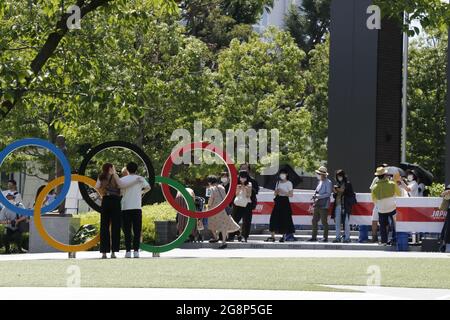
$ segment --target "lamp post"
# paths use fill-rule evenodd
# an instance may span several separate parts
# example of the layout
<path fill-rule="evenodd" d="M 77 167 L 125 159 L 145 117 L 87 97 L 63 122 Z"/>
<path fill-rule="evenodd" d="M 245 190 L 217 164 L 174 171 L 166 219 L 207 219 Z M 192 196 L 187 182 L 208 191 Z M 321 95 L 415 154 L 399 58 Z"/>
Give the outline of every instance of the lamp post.
<path fill-rule="evenodd" d="M 401 145 L 401 161 L 406 162 L 406 152 L 407 130 L 407 114 L 408 110 L 407 106 L 408 98 L 407 100 L 408 72 L 409 46 L 409 39 L 408 32 L 405 30 L 403 33 L 403 75 L 402 98 L 402 125 L 401 140 L 402 138 Z M 405 11 L 404 16 L 404 25 L 409 25 L 409 15 Z"/>

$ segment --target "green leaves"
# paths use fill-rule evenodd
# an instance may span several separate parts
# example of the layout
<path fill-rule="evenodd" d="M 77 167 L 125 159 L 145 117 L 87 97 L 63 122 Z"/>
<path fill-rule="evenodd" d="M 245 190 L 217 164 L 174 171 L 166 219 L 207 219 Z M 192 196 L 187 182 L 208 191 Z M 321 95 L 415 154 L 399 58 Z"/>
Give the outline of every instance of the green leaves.
<path fill-rule="evenodd" d="M 403 23 L 403 13 L 406 12 L 409 17 L 409 21 L 418 20 L 424 29 L 438 29 L 442 31 L 449 27 L 450 17 L 450 5 L 448 1 L 436 0 L 398 0 L 394 1 L 390 0 L 376 0 L 375 3 L 380 6 L 383 15 L 386 16 L 397 18 L 400 23 Z M 409 25 L 404 25 L 405 30 L 409 30 L 410 35 L 419 34 L 420 30 L 414 26 L 411 30 Z"/>

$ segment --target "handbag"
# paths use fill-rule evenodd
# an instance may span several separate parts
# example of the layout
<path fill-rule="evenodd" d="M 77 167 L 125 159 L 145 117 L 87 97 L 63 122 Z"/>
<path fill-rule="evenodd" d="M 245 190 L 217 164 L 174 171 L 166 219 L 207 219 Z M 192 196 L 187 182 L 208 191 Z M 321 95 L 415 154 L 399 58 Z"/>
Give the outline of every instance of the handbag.
<path fill-rule="evenodd" d="M 197 219 L 197 229 L 198 231 L 202 231 L 204 230 L 204 226 L 202 221 L 201 219 Z"/>
<path fill-rule="evenodd" d="M 246 197 L 245 196 L 243 192 L 241 191 L 235 198 L 234 200 L 234 204 L 239 207 L 246 207 L 248 204 L 249 203 L 249 199 Z"/>

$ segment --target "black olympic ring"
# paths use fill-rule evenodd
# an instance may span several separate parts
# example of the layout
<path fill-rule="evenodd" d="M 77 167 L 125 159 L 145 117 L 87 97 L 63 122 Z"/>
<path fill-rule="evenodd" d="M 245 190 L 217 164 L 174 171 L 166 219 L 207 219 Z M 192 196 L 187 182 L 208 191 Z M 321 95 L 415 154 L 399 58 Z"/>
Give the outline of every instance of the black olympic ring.
<path fill-rule="evenodd" d="M 155 183 L 155 171 L 151 160 L 145 152 L 141 148 L 134 144 L 128 142 L 122 141 L 109 141 L 92 148 L 89 151 L 85 156 L 78 170 L 78 174 L 84 176 L 87 167 L 89 163 L 95 155 L 104 150 L 114 148 L 120 148 L 127 149 L 133 152 L 143 161 L 148 173 L 148 181 L 153 191 Z M 90 207 L 99 212 L 101 212 L 101 207 L 93 201 L 89 195 L 88 190 L 85 184 L 81 182 L 78 182 L 79 187 L 80 191 L 82 197 Z"/>

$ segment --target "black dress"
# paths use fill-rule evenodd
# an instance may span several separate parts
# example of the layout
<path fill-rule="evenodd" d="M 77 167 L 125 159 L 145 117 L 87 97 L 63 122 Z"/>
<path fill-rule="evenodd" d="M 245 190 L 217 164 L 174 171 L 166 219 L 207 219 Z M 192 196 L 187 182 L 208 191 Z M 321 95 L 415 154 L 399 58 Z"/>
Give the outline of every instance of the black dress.
<path fill-rule="evenodd" d="M 295 233 L 295 229 L 292 217 L 292 211 L 289 199 L 289 197 L 285 196 L 276 196 L 274 199 L 274 207 L 272 213 L 271 212 L 269 231 L 279 234 L 290 234 Z"/>

